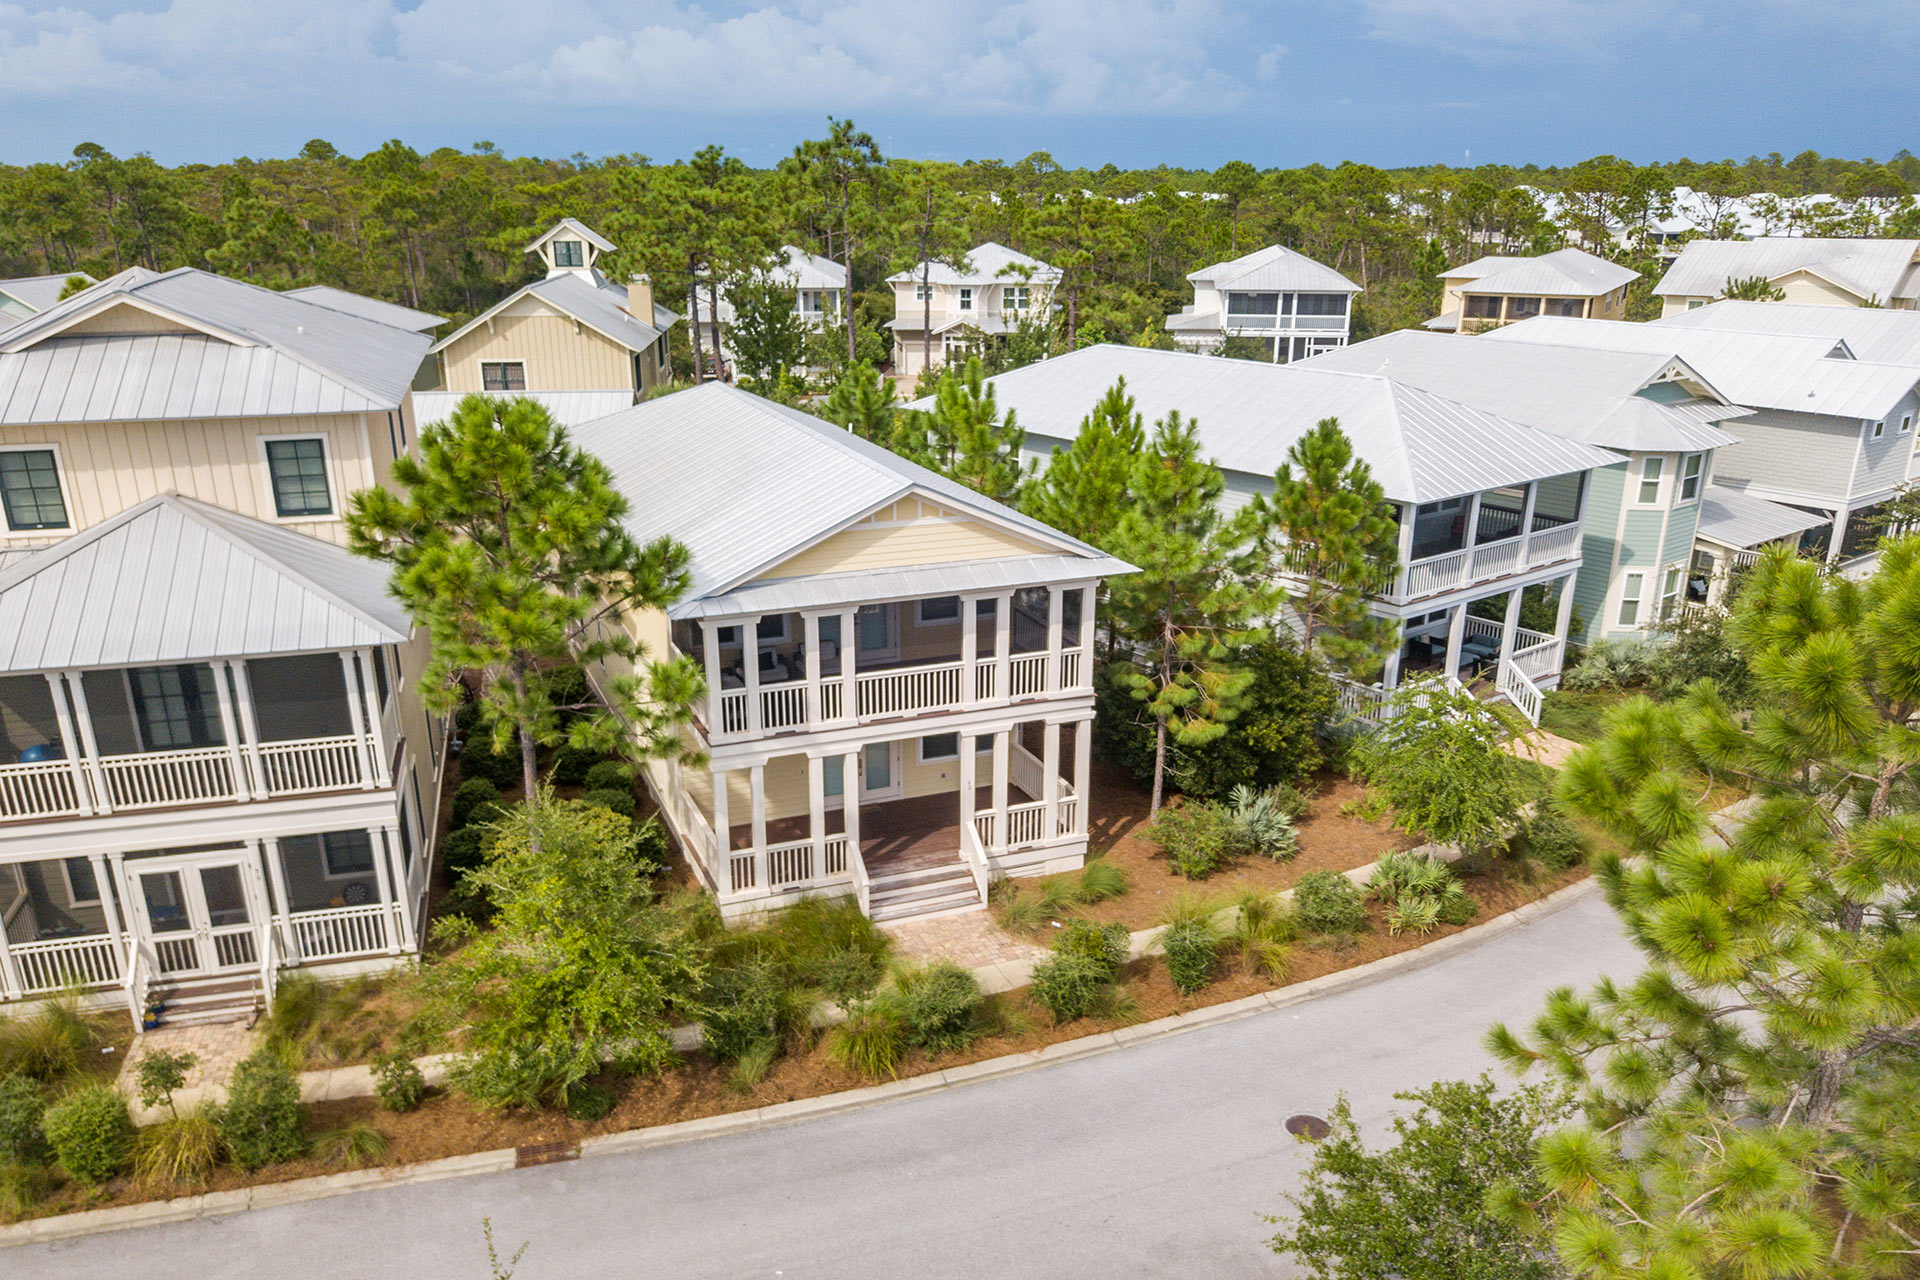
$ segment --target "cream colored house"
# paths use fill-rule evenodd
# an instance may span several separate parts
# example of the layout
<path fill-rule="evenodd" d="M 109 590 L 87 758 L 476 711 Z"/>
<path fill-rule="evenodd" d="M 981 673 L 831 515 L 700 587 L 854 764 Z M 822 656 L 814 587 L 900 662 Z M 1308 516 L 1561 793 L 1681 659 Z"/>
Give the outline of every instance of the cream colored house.
<path fill-rule="evenodd" d="M 1190 273 L 1187 278 L 1194 288 L 1194 302 L 1166 320 L 1166 329 L 1184 349 L 1214 353 L 1227 337 L 1254 338 L 1268 345 L 1275 364 L 1301 360 L 1346 345 L 1351 335 L 1352 300 L 1362 290 L 1338 272 L 1291 249 L 1276 245 Z"/>
<path fill-rule="evenodd" d="M 652 282 L 638 274 L 623 285 L 611 283 L 597 268 L 601 256 L 615 248 L 612 243 L 572 218 L 565 218 L 525 247 L 545 267 L 546 275 L 516 291 L 431 348 L 437 362 L 436 389 L 456 393 L 624 392 L 635 398 L 671 379 L 667 332 L 680 317 L 656 302 Z"/>
<path fill-rule="evenodd" d="M 1639 273 L 1577 248 L 1569 248 L 1534 257 L 1486 256 L 1442 273 L 1443 292 L 1441 314 L 1426 322 L 1424 328 L 1436 331 L 1472 333 L 1540 315 L 1624 320 L 1628 287 Z"/>
<path fill-rule="evenodd" d="M 386 967 L 415 951 L 445 755 L 444 726 L 426 717 L 414 692 L 427 644 L 386 591 L 384 568 L 347 553 L 341 515 L 348 494 L 379 482 L 413 441 L 407 389 L 431 341 L 423 333 L 195 270 L 124 273 L 0 333 L 0 537 L 12 551 L 0 573 L 0 1000 L 19 1000 L 76 984 L 141 1016 L 157 1005 L 164 1020 L 238 1015 L 269 993 L 282 968 L 312 965 L 335 975 Z"/>
<path fill-rule="evenodd" d="M 1914 309 L 1920 301 L 1920 239 L 1844 239 L 1778 236 L 1741 240 L 1695 240 L 1686 244 L 1653 291 L 1662 300 L 1662 318 L 1699 308 L 1724 297 L 1730 281 L 1759 278 L 1782 290 L 1788 303 L 1836 307 L 1875 306 L 1898 310 Z"/>
<path fill-rule="evenodd" d="M 1049 874 L 1082 866 L 1089 833 L 1094 592 L 1099 580 L 1131 567 L 818 419 L 716 383 L 637 406 L 575 430 L 575 441 L 604 460 L 632 505 L 629 528 L 641 541 L 672 534 L 692 550 L 693 588 L 666 613 L 623 619 L 652 655 L 685 654 L 704 667 L 709 693 L 685 739 L 707 758 L 696 767 L 659 761 L 646 774 L 664 819 L 727 916 L 784 904 L 805 893 L 850 894 L 877 920 L 981 905 L 993 876 Z"/>
<path fill-rule="evenodd" d="M 969 251 L 960 269 L 943 263 L 925 264 L 887 277 L 895 295 L 893 363 L 896 376 L 915 377 L 930 364 L 926 354 L 931 347 L 931 364 L 936 367 L 970 349 L 981 337 L 1004 335 L 1025 323 L 1044 320 L 1053 305 L 1053 292 L 1062 275 L 1057 268 L 994 242 L 985 242 Z"/>

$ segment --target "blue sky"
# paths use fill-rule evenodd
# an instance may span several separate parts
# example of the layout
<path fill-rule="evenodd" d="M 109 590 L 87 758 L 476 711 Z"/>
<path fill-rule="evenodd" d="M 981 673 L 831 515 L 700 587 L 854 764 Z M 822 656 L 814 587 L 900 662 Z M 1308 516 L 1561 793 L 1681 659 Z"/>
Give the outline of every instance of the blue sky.
<path fill-rule="evenodd" d="M 1912 0 L 974 0 L 935 6 L 892 0 L 354 0 L 0 0 L 0 162 L 63 159 L 83 139 L 172 163 L 289 154 L 315 136 L 356 154 L 396 135 L 422 150 L 487 140 L 510 152 L 556 156 L 636 151 L 664 160 L 716 141 L 754 163 L 772 162 L 835 115 L 851 116 L 894 154 L 956 159 L 1050 152 L 1064 164 L 1295 165 L 1314 161 L 1567 163 L 1605 151 L 1641 160 L 1802 151 L 1883 158 L 1914 144 L 1920 2 Z"/>

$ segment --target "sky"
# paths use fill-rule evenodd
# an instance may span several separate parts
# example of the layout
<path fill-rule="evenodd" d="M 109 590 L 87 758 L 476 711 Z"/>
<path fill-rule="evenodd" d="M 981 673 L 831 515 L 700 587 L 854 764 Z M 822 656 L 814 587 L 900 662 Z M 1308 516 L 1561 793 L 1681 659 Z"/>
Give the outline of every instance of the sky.
<path fill-rule="evenodd" d="M 1316 162 L 1565 164 L 1606 152 L 1638 161 L 1817 152 L 1884 159 L 1915 142 L 1920 0 L 970 0 L 934 5 L 897 0 L 235 0 L 0 0 L 0 163 L 66 159 L 82 140 L 175 163 L 289 155 L 316 136 L 357 155 L 394 136 L 422 150 L 487 141 L 512 154 L 679 157 L 714 141 L 753 164 L 771 164 L 836 116 L 853 118 L 891 154 L 951 160 L 1049 153 L 1063 165 L 1214 167 L 1236 157 L 1266 168 Z"/>

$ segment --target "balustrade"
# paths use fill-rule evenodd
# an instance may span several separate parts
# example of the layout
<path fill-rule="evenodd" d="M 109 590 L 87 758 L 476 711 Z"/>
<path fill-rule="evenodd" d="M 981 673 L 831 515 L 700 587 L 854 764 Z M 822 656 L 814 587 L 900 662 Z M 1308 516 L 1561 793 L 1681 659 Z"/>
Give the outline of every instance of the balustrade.
<path fill-rule="evenodd" d="M 155 751 L 88 758 L 75 763 L 67 760 L 0 766 L 0 819 L 74 816 L 90 808 L 102 812 L 187 806 L 248 799 L 252 790 L 245 777 L 235 778 L 233 751 L 225 746 L 174 751 Z M 240 754 L 257 758 L 268 798 L 353 789 L 364 784 L 363 748 L 371 759 L 381 750 L 377 736 L 345 736 L 240 745 Z"/>
<path fill-rule="evenodd" d="M 292 913 L 287 919 L 292 935 L 297 959 L 303 962 L 382 952 L 389 950 L 388 933 L 390 912 L 387 903 Z"/>

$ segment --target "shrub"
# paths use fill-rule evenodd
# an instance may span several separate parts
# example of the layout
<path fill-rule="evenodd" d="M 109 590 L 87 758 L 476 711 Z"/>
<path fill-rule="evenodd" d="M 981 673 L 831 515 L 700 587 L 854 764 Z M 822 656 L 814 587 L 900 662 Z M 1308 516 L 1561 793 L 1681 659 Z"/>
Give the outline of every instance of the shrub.
<path fill-rule="evenodd" d="M 39 1083 L 17 1072 L 0 1076 L 0 1165 L 41 1165 L 48 1160 L 51 1153 L 41 1126 L 46 1107 L 43 1089 Z"/>
<path fill-rule="evenodd" d="M 64 994 L 37 1002 L 30 1012 L 14 1018 L 0 1018 L 0 1073 L 18 1073 L 43 1082 L 53 1082 L 79 1072 L 98 1044 L 95 1029 L 74 994 Z"/>
<path fill-rule="evenodd" d="M 1286 800 L 1275 791 L 1258 792 L 1241 784 L 1233 789 L 1227 811 L 1232 851 L 1239 854 L 1253 854 L 1280 860 L 1290 859 L 1298 853 L 1298 835 Z"/>
<path fill-rule="evenodd" d="M 135 1131 L 125 1098 L 108 1084 L 96 1083 L 82 1087 L 46 1110 L 41 1125 L 61 1168 L 76 1182 L 90 1186 L 103 1183 L 126 1170 L 132 1157 Z"/>
<path fill-rule="evenodd" d="M 495 751 L 484 735 L 468 744 L 461 757 L 461 775 L 466 780 L 484 779 L 493 783 L 502 790 L 519 787 L 524 782 L 520 752 L 517 742 L 511 741 L 507 750 Z"/>
<path fill-rule="evenodd" d="M 897 1002 L 881 998 L 859 1003 L 849 1011 L 848 1019 L 829 1032 L 825 1050 L 830 1058 L 864 1075 L 875 1077 L 895 1075 L 906 1044 L 906 1025 Z"/>
<path fill-rule="evenodd" d="M 50 1171 L 39 1165 L 10 1164 L 0 1161 L 0 1221 L 11 1221 L 27 1217 L 52 1190 L 52 1177 Z"/>
<path fill-rule="evenodd" d="M 1162 808 L 1150 824 L 1150 836 L 1161 847 L 1173 872 L 1189 879 L 1202 879 L 1219 868 L 1232 854 L 1233 830 L 1230 818 L 1222 807 L 1209 801 L 1188 800 L 1181 804 Z"/>
<path fill-rule="evenodd" d="M 476 813 L 488 805 L 497 810 L 501 789 L 487 777 L 469 777 L 456 788 L 450 803 L 450 822 L 453 829 L 462 829 L 477 821 L 488 820 L 484 813 Z"/>
<path fill-rule="evenodd" d="M 1586 852 L 1585 841 L 1579 829 L 1560 809 L 1543 800 L 1537 806 L 1534 814 L 1522 824 L 1514 843 L 1514 852 L 1519 856 L 1539 863 L 1549 871 L 1556 872 L 1583 862 Z"/>
<path fill-rule="evenodd" d="M 1366 924 L 1364 896 L 1359 887 L 1340 873 L 1323 870 L 1306 873 L 1294 887 L 1294 900 L 1296 915 L 1302 928 L 1312 934 L 1349 934 L 1359 932 Z"/>
<path fill-rule="evenodd" d="M 901 976 L 898 991 L 907 1042 L 935 1052 L 962 1049 L 973 1040 L 976 1017 L 982 997 L 979 985 L 971 973 L 950 962 L 941 962 Z"/>
<path fill-rule="evenodd" d="M 1294 919 L 1277 899 L 1263 892 L 1249 890 L 1241 894 L 1236 903 L 1235 917 L 1225 940 L 1238 951 L 1242 970 L 1248 974 L 1261 973 L 1276 979 L 1284 975 L 1290 958 L 1290 944 L 1294 937 Z"/>
<path fill-rule="evenodd" d="M 471 740 L 480 723 L 481 707 L 479 701 L 469 700 L 462 703 L 454 712 L 454 726 L 460 737 L 471 745 Z"/>
<path fill-rule="evenodd" d="M 1061 951 L 1034 966 L 1031 978 L 1033 995 L 1051 1014 L 1056 1025 L 1064 1024 L 1085 1016 L 1103 1000 L 1112 984 L 1113 971 L 1100 959 L 1083 951 Z"/>
<path fill-rule="evenodd" d="M 172 1094 L 184 1085 L 187 1072 L 199 1063 L 196 1055 L 165 1050 L 149 1050 L 140 1059 L 136 1068 L 136 1080 L 139 1099 L 143 1107 L 152 1108 L 163 1105 L 176 1115 Z"/>
<path fill-rule="evenodd" d="M 1115 864 L 1097 860 L 1087 863 L 1080 873 L 1077 886 L 1079 902 L 1091 904 L 1122 896 L 1128 891 L 1128 882 L 1125 869 Z"/>
<path fill-rule="evenodd" d="M 1112 978 L 1129 958 L 1130 932 L 1120 923 L 1095 924 L 1091 921 L 1076 919 L 1066 923 L 1055 943 L 1055 954 L 1084 956 L 1099 965 L 1107 977 Z"/>
<path fill-rule="evenodd" d="M 1166 959 L 1170 976 L 1175 984 L 1183 993 L 1192 994 L 1207 984 L 1216 963 L 1220 939 L 1214 928 L 1201 920 L 1184 920 L 1167 926 L 1159 936 L 1159 945 Z"/>
<path fill-rule="evenodd" d="M 606 790 L 632 792 L 634 779 L 632 767 L 621 761 L 602 758 L 585 770 L 582 781 L 588 792 Z"/>
<path fill-rule="evenodd" d="M 554 751 L 549 773 L 550 781 L 556 785 L 575 786 L 583 784 L 590 768 L 605 760 L 605 753 L 592 748 L 564 745 Z"/>
<path fill-rule="evenodd" d="M 234 1071 L 226 1101 L 214 1109 L 213 1117 L 234 1164 L 244 1172 L 253 1172 L 268 1165 L 296 1158 L 304 1150 L 298 1082 L 292 1068 L 269 1048 L 260 1048 L 239 1064 Z"/>
<path fill-rule="evenodd" d="M 850 1001 L 870 994 L 878 984 L 882 971 L 881 962 L 872 955 L 856 947 L 837 947 L 825 955 L 812 968 L 821 990 L 843 1006 Z"/>
<path fill-rule="evenodd" d="M 547 692 L 552 705 L 556 708 L 559 720 L 564 725 L 580 718 L 587 713 L 592 699 L 591 689 L 585 673 L 579 666 L 568 666 L 549 671 L 546 678 Z"/>
<path fill-rule="evenodd" d="M 598 1085 L 582 1082 L 573 1085 L 565 1090 L 564 1105 L 569 1117 L 577 1121 L 590 1122 L 602 1119 L 613 1110 L 615 1099 L 610 1091 Z"/>
<path fill-rule="evenodd" d="M 1458 891 L 1446 895 L 1441 899 L 1438 915 L 1439 923 L 1454 926 L 1463 926 L 1470 923 L 1478 914 L 1479 904 L 1473 896 L 1456 884 L 1454 888 Z"/>
<path fill-rule="evenodd" d="M 702 1022 L 702 1043 L 708 1055 L 718 1061 L 737 1061 L 757 1043 L 778 1041 L 778 1022 L 782 1006 L 780 977 L 774 965 L 761 957 L 716 971 L 710 982 L 706 997 L 706 1010 Z"/>
<path fill-rule="evenodd" d="M 1381 859 L 1368 885 L 1369 891 L 1389 905 L 1388 926 L 1391 934 L 1406 932 L 1428 933 L 1448 915 L 1457 914 L 1462 909 L 1457 905 L 1449 907 L 1449 901 L 1467 897 L 1450 867 L 1434 859 L 1408 852 L 1394 852 Z"/>
<path fill-rule="evenodd" d="M 659 871 L 667 867 L 671 859 L 668 837 L 664 828 L 658 820 L 651 817 L 637 826 L 635 834 L 635 858 L 646 868 L 649 874 Z"/>
<path fill-rule="evenodd" d="M 635 815 L 636 801 L 631 788 L 622 790 L 596 789 L 587 790 L 582 797 L 582 803 L 599 806 L 623 817 L 631 819 Z"/>
<path fill-rule="evenodd" d="M 424 1075 L 409 1053 L 397 1050 L 381 1054 L 373 1062 L 376 1096 L 382 1108 L 402 1114 L 417 1108 L 424 1099 L 426 1091 Z"/>
<path fill-rule="evenodd" d="M 209 1181 L 221 1154 L 222 1140 L 217 1126 L 204 1105 L 143 1130 L 138 1136 L 134 1164 L 136 1178 L 145 1189 L 157 1191 L 180 1185 L 197 1188 Z"/>
<path fill-rule="evenodd" d="M 314 1141 L 314 1154 L 326 1163 L 355 1169 L 386 1156 L 390 1146 L 388 1138 L 371 1124 L 360 1122 L 320 1134 Z"/>
<path fill-rule="evenodd" d="M 450 832 L 442 838 L 441 847 L 443 860 L 450 877 L 457 879 L 476 869 L 483 863 L 492 833 L 484 827 L 468 826 Z"/>
<path fill-rule="evenodd" d="M 729 1082 L 737 1092 L 748 1093 L 764 1080 L 779 1054 L 779 1046 L 776 1042 L 769 1040 L 756 1043 L 735 1060 Z"/>

